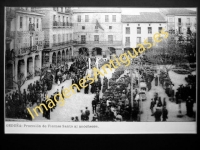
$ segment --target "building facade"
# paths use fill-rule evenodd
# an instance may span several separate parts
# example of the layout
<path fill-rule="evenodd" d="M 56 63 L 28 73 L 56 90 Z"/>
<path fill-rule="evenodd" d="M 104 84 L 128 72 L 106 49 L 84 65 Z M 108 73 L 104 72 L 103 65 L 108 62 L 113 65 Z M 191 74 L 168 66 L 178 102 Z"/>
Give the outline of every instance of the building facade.
<path fill-rule="evenodd" d="M 73 50 L 73 30 L 72 17 L 72 13 L 71 8 L 67 7 L 49 7 L 45 8 L 39 8 L 40 12 L 45 14 L 45 15 L 42 22 L 42 28 L 44 32 L 44 48 L 42 58 L 43 56 L 42 63 L 43 67 L 49 67 L 50 65 L 51 64 L 56 67 L 60 66 L 65 64 L 71 59 Z"/>
<path fill-rule="evenodd" d="M 196 11 L 194 11 L 182 8 L 175 8 L 177 9 L 169 8 L 161 8 L 163 9 L 159 9 L 162 14 L 167 22 L 167 30 L 170 31 L 176 32 L 176 33 L 185 35 L 191 31 L 192 32 L 196 32 L 196 26 L 197 28 L 196 22 L 197 24 L 196 17 Z"/>
<path fill-rule="evenodd" d="M 153 43 L 154 42 L 153 37 L 154 34 L 160 32 L 163 28 L 166 29 L 166 23 L 165 19 L 160 13 L 156 12 L 141 12 L 140 15 L 122 15 L 123 34 L 123 47 L 124 51 L 130 50 L 132 48 L 137 48 L 137 45 L 143 43 L 145 39 L 146 40 L 151 43 Z"/>
<path fill-rule="evenodd" d="M 6 20 L 5 24 L 6 30 L 6 69 L 6 88 L 13 88 L 13 84 L 12 77 L 16 81 L 20 78 L 19 74 L 23 74 L 24 77 L 32 78 L 39 74 L 39 70 L 44 67 L 50 67 L 50 65 L 57 67 L 64 65 L 70 61 L 73 56 L 79 56 L 79 54 L 84 54 L 91 58 L 95 57 L 98 59 L 104 58 L 104 60 L 112 58 L 113 55 L 118 55 L 132 48 L 137 48 L 137 45 L 144 42 L 144 40 L 153 43 L 153 35 L 158 32 L 160 32 L 163 28 L 168 31 L 186 34 L 191 31 L 196 33 L 196 12 L 182 8 L 172 9 L 167 9 L 161 8 L 159 12 L 142 12 L 138 15 L 122 15 L 121 8 L 84 8 L 72 9 L 68 7 L 6 7 Z"/>
<path fill-rule="evenodd" d="M 121 14 L 121 9 L 115 8 L 79 8 L 81 9 L 77 9 L 73 10 L 74 33 L 74 55 L 76 56 L 83 53 L 89 56 L 94 56 L 97 58 L 111 58 L 109 57 L 113 54 L 117 54 L 118 55 L 122 53 L 122 36 Z"/>
<path fill-rule="evenodd" d="M 44 38 L 44 33 L 42 30 L 42 18 L 44 15 L 40 13 L 33 7 L 6 7 L 6 62 L 7 80 L 9 81 L 8 86 L 10 85 L 13 79 L 16 81 L 20 79 L 23 75 L 23 77 L 32 78 L 37 74 L 37 70 L 42 67 L 41 66 L 42 54 Z M 9 86 L 12 87 L 13 85 Z"/>

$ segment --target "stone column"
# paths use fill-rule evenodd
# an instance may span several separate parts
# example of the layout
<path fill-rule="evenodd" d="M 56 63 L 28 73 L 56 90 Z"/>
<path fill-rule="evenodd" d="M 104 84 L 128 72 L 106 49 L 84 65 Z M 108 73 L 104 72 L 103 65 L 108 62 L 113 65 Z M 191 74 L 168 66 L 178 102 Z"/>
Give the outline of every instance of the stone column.
<path fill-rule="evenodd" d="M 38 66 L 41 70 L 42 66 L 42 51 L 40 51 L 39 54 L 39 66 Z"/>
<path fill-rule="evenodd" d="M 27 57 L 25 57 L 24 60 L 24 77 L 27 77 Z"/>
<path fill-rule="evenodd" d="M 33 73 L 32 71 L 33 75 L 33 79 L 35 76 L 35 55 L 33 55 L 32 60 L 34 61 L 32 61 Z"/>
<path fill-rule="evenodd" d="M 89 66 L 88 69 L 91 69 L 91 62 L 90 58 L 88 58 L 88 62 Z"/>

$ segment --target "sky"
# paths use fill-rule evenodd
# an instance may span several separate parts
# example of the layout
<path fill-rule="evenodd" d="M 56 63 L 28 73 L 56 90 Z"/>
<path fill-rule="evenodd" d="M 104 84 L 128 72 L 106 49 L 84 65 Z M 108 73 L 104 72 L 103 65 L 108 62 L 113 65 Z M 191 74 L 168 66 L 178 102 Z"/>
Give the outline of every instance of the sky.
<path fill-rule="evenodd" d="M 139 12 L 157 12 L 160 10 L 157 8 L 137 8 L 131 7 L 133 8 L 126 7 L 122 7 L 121 10 L 122 10 L 122 14 L 125 15 L 139 15 Z M 187 8 L 187 9 L 196 11 L 198 9 L 194 8 Z M 73 8 L 76 9 L 77 9 L 77 7 Z"/>
<path fill-rule="evenodd" d="M 160 10 L 157 8 L 121 8 L 122 12 L 122 14 L 128 15 L 132 14 L 130 15 L 136 15 L 140 13 L 138 12 L 157 12 Z M 196 8 L 187 8 L 187 9 L 196 11 Z"/>

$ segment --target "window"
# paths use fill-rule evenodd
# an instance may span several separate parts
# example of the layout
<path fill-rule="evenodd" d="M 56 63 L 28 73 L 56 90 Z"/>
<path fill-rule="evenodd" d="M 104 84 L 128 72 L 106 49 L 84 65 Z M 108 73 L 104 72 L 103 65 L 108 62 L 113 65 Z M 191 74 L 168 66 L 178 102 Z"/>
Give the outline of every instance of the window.
<path fill-rule="evenodd" d="M 130 34 L 130 27 L 126 27 L 126 34 Z"/>
<path fill-rule="evenodd" d="M 56 15 L 53 15 L 53 21 L 56 21 Z"/>
<path fill-rule="evenodd" d="M 158 32 L 161 33 L 162 27 L 158 27 Z"/>
<path fill-rule="evenodd" d="M 58 43 L 60 43 L 61 37 L 60 33 L 59 35 L 58 33 Z"/>
<path fill-rule="evenodd" d="M 60 22 L 60 16 L 58 16 L 58 22 Z"/>
<path fill-rule="evenodd" d="M 68 43 L 68 34 L 66 34 L 66 40 Z"/>
<path fill-rule="evenodd" d="M 109 16 L 107 15 L 105 15 L 105 22 L 109 22 Z"/>
<path fill-rule="evenodd" d="M 65 34 L 63 34 L 62 37 L 63 37 L 63 41 L 61 42 L 65 42 Z"/>
<path fill-rule="evenodd" d="M 152 34 L 152 27 L 148 27 L 148 34 Z"/>
<path fill-rule="evenodd" d="M 84 44 L 86 43 L 86 36 L 85 35 L 81 35 L 81 43 Z"/>
<path fill-rule="evenodd" d="M 148 41 L 149 43 L 153 43 L 152 37 L 148 37 Z"/>
<path fill-rule="evenodd" d="M 97 44 L 99 41 L 99 35 L 94 35 L 94 40 Z"/>
<path fill-rule="evenodd" d="M 125 43 L 125 46 L 130 46 L 130 37 L 126 37 L 125 41 L 126 39 Z"/>
<path fill-rule="evenodd" d="M 72 34 L 70 34 L 70 42 L 72 39 Z"/>
<path fill-rule="evenodd" d="M 54 33 L 53 38 L 53 43 L 56 43 L 56 35 Z"/>
<path fill-rule="evenodd" d="M 53 7 L 53 10 L 56 11 L 58 9 L 55 7 Z"/>
<path fill-rule="evenodd" d="M 35 45 L 38 45 L 39 44 L 38 37 L 36 37 L 35 40 Z"/>
<path fill-rule="evenodd" d="M 141 27 L 137 27 L 137 34 L 141 34 Z"/>
<path fill-rule="evenodd" d="M 112 29 L 112 26 L 109 26 L 109 29 Z"/>
<path fill-rule="evenodd" d="M 116 15 L 112 15 L 112 22 L 116 22 Z"/>
<path fill-rule="evenodd" d="M 78 15 L 77 21 L 80 22 L 81 22 L 81 15 Z"/>
<path fill-rule="evenodd" d="M 82 26 L 82 30 L 85 30 L 85 26 Z"/>
<path fill-rule="evenodd" d="M 20 17 L 20 28 L 22 28 L 22 25 L 23 17 Z"/>
<path fill-rule="evenodd" d="M 182 30 L 180 26 L 178 32 L 179 30 L 179 34 L 183 33 L 182 32 Z"/>
<path fill-rule="evenodd" d="M 95 29 L 98 29 L 98 26 L 95 26 Z"/>
<path fill-rule="evenodd" d="M 89 22 L 89 15 L 85 15 L 85 22 Z"/>
<path fill-rule="evenodd" d="M 37 22 L 36 27 L 39 28 L 39 19 L 37 19 Z"/>
<path fill-rule="evenodd" d="M 63 7 L 61 7 L 61 12 L 63 12 Z"/>
<path fill-rule="evenodd" d="M 141 44 L 141 37 L 137 37 L 136 45 L 137 44 Z"/>
<path fill-rule="evenodd" d="M 178 22 L 181 23 L 181 18 L 178 18 Z"/>
<path fill-rule="evenodd" d="M 109 43 L 113 43 L 113 35 L 108 35 L 108 41 Z"/>
<path fill-rule="evenodd" d="M 32 23 L 32 18 L 29 18 L 29 23 Z"/>

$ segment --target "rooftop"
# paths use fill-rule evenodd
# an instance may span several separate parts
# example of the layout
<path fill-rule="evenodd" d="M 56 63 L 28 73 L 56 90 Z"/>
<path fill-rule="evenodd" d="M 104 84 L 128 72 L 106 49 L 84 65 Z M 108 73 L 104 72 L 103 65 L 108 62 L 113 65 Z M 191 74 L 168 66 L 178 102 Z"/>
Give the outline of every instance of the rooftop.
<path fill-rule="evenodd" d="M 114 7 L 116 8 L 114 8 L 110 7 L 112 8 L 104 7 L 79 7 L 78 9 L 74 9 L 73 12 L 76 13 L 121 13 L 121 9 L 119 8 Z"/>
<path fill-rule="evenodd" d="M 133 23 L 138 22 L 136 23 L 149 22 L 147 23 L 152 22 L 160 22 L 158 23 L 162 22 L 166 22 L 165 19 L 160 13 L 156 12 L 141 12 L 140 15 L 122 15 L 122 22 L 131 23 L 131 22 Z"/>
<path fill-rule="evenodd" d="M 184 8 L 160 8 L 159 11 L 165 15 L 197 15 L 197 12 L 195 11 Z"/>

